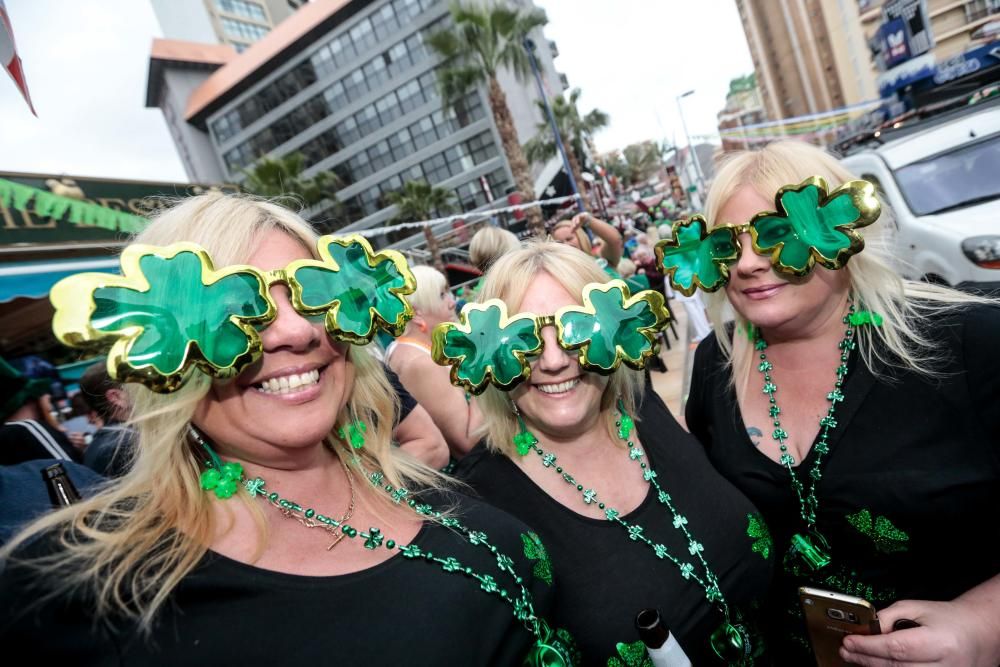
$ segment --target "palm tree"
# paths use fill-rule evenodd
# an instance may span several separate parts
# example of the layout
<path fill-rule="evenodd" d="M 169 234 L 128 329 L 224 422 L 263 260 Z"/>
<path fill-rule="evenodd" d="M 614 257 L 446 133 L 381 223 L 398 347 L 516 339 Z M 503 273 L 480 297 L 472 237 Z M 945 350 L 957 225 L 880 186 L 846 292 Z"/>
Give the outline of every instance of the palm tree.
<path fill-rule="evenodd" d="M 529 167 L 524 155 L 505 94 L 497 79 L 497 72 L 500 67 L 507 67 L 521 82 L 530 74 L 530 63 L 522 42 L 530 31 L 547 23 L 546 14 L 540 10 L 526 10 L 496 5 L 484 7 L 454 3 L 450 9 L 454 27 L 430 36 L 428 43 L 446 61 L 437 71 L 444 104 L 452 104 L 474 87 L 483 82 L 487 83 L 489 104 L 518 190 L 530 201 L 536 199 Z M 544 224 L 539 209 L 533 208 L 527 211 L 528 227 L 536 235 L 544 234 Z"/>
<path fill-rule="evenodd" d="M 401 190 L 386 194 L 386 200 L 397 207 L 397 214 L 394 222 L 424 221 L 434 217 L 450 213 L 455 210 L 453 192 L 447 189 L 430 185 L 425 181 L 407 181 Z M 426 225 L 423 229 L 433 264 L 437 269 L 443 272 L 444 267 L 440 255 L 439 245 L 430 225 Z"/>
<path fill-rule="evenodd" d="M 581 159 L 586 153 L 584 146 L 592 134 L 608 125 L 610 116 L 596 108 L 581 118 L 577 105 L 581 90 L 575 87 L 571 92 L 568 100 L 561 96 L 553 99 L 552 110 L 573 176 L 579 188 L 583 188 Z M 530 162 L 545 163 L 557 154 L 557 147 L 550 123 L 546 121 L 537 124 L 538 134 L 525 145 L 525 155 Z M 542 101 L 536 101 L 543 118 L 547 118 L 547 111 Z"/>
<path fill-rule="evenodd" d="M 653 141 L 645 141 L 640 143 L 630 144 L 623 149 L 623 155 L 628 168 L 630 182 L 635 185 L 641 184 L 662 167 L 662 159 L 664 147 Z"/>
<path fill-rule="evenodd" d="M 310 177 L 303 177 L 305 157 L 300 153 L 293 153 L 282 157 L 263 157 L 242 172 L 247 176 L 243 186 L 248 191 L 264 197 L 274 197 L 290 195 L 299 197 L 309 208 L 326 199 L 336 201 L 335 192 L 342 187 L 341 181 L 333 172 L 325 171 Z"/>

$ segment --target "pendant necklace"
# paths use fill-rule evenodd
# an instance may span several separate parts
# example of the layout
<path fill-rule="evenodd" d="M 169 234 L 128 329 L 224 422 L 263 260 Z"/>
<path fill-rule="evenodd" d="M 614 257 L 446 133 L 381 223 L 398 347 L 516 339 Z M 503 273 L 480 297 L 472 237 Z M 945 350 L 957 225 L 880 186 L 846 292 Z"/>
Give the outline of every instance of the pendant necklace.
<path fill-rule="evenodd" d="M 758 328 L 754 328 L 754 348 L 759 354 L 758 371 L 763 375 L 763 393 L 768 395 L 769 408 L 768 413 L 773 422 L 772 438 L 778 443 L 780 452 L 779 463 L 786 468 L 790 476 L 791 484 L 799 503 L 799 513 L 806 530 L 794 534 L 785 561 L 786 568 L 795 573 L 803 572 L 803 565 L 811 571 L 821 570 L 831 562 L 829 543 L 816 527 L 816 515 L 818 507 L 816 488 L 822 476 L 821 468 L 824 456 L 829 452 L 828 442 L 830 431 L 836 427 L 835 413 L 838 404 L 844 401 L 843 386 L 848 370 L 847 364 L 851 351 L 857 347 L 854 338 L 854 303 L 851 299 L 848 313 L 842 320 L 846 327 L 843 338 L 838 345 L 841 353 L 833 389 L 826 396 L 829 406 L 826 415 L 819 420 L 820 434 L 814 447 L 816 458 L 808 473 L 810 481 L 808 491 L 796 471 L 794 458 L 789 452 L 785 442 L 788 438 L 787 432 L 781 427 L 780 416 L 782 411 L 775 397 L 777 386 L 770 375 L 774 365 L 767 359 L 765 351 L 768 346 Z"/>

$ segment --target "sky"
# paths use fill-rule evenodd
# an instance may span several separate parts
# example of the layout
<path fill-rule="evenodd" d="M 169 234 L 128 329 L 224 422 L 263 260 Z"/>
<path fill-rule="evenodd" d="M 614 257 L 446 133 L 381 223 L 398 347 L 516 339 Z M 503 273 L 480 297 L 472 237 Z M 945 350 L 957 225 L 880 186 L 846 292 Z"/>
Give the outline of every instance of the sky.
<path fill-rule="evenodd" d="M 0 74 L 0 171 L 183 182 L 188 181 L 159 109 L 144 108 L 150 41 L 161 34 L 149 0 L 5 0 L 38 118 L 33 117 L 6 73 Z M 684 116 L 691 136 L 712 134 L 731 79 L 752 72 L 752 63 L 734 0 L 534 0 L 550 18 L 544 33 L 558 44 L 557 69 L 566 74 L 572 87 L 581 87 L 580 109 L 583 114 L 596 107 L 610 114 L 611 126 L 594 137 L 598 150 L 605 151 L 648 139 L 686 145 L 676 97 L 690 89 L 696 92 L 682 100 Z"/>

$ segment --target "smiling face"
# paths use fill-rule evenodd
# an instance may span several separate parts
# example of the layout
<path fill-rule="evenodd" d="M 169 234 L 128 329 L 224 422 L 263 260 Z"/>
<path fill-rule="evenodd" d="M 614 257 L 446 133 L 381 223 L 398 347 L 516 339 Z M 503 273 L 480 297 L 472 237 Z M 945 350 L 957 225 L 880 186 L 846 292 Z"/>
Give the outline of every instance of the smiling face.
<path fill-rule="evenodd" d="M 277 318 L 260 333 L 264 351 L 262 359 L 230 382 L 215 382 L 196 410 L 192 422 L 214 441 L 220 450 L 247 460 L 263 461 L 288 460 L 319 444 L 332 431 L 337 416 L 349 397 L 353 381 L 353 366 L 347 359 L 347 345 L 331 341 L 320 320 L 314 321 L 305 318 L 293 310 L 286 285 L 274 284 L 269 290 L 277 305 Z M 301 241 L 276 229 L 262 235 L 258 248 L 245 262 L 265 271 L 283 268 L 293 260 L 313 258 Z"/>
<path fill-rule="evenodd" d="M 607 377 L 584 371 L 577 361 L 577 355 L 566 351 L 558 345 L 555 326 L 546 326 L 542 330 L 544 345 L 541 354 L 532 360 L 530 379 L 512 392 L 512 397 L 532 431 L 554 440 L 570 440 L 593 429 L 599 423 L 601 399 L 608 382 Z M 542 272 L 535 277 L 518 310 L 541 315 L 552 314 L 562 306 L 580 304 L 579 298 L 570 295 L 550 274 Z"/>
<path fill-rule="evenodd" d="M 849 288 L 849 277 L 846 270 L 831 271 L 817 265 L 809 275 L 800 278 L 776 273 L 772 268 L 769 255 L 759 255 L 753 251 L 750 233 L 743 233 L 738 237 L 742 248 L 738 261 L 730 267 L 730 279 L 726 287 L 727 297 L 735 309 L 744 317 L 766 332 L 777 332 L 784 337 L 797 337 L 833 320 L 839 326 L 839 317 L 843 310 Z M 738 189 L 721 208 L 716 221 L 720 224 L 746 224 L 756 213 L 773 209 L 773 202 L 764 198 L 748 184 Z"/>

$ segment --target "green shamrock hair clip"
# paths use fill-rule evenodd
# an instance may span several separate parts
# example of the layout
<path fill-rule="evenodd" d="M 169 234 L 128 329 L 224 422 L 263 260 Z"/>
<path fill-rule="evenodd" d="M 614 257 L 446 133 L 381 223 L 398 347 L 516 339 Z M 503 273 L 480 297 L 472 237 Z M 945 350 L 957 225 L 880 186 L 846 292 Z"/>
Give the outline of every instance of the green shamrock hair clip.
<path fill-rule="evenodd" d="M 491 383 L 501 390 L 511 390 L 530 376 L 530 364 L 527 357 L 542 352 L 541 328 L 556 325 L 558 345 L 568 351 L 576 352 L 581 365 L 585 370 L 606 374 L 613 372 L 623 363 L 640 370 L 655 352 L 655 336 L 669 321 L 662 294 L 648 289 L 631 297 L 625 282 L 614 279 L 607 283 L 592 283 L 583 288 L 583 306 L 564 306 L 553 316 L 538 316 L 527 312 L 509 317 L 505 303 L 496 299 L 463 307 L 458 324 L 448 322 L 437 325 L 432 335 L 432 356 L 437 363 L 451 366 L 451 382 L 478 396 Z"/>
<path fill-rule="evenodd" d="M 776 211 L 759 212 L 745 225 L 722 224 L 708 231 L 705 219 L 700 216 L 673 223 L 673 238 L 660 241 L 655 248 L 658 261 L 675 289 L 689 297 L 699 287 L 711 293 L 729 282 L 729 266 L 738 259 L 741 247 L 738 235 L 749 232 L 754 252 L 769 257 L 773 268 L 780 273 L 799 276 L 807 275 L 816 263 L 832 270 L 844 268 L 850 257 L 864 249 L 864 239 L 856 230 L 873 223 L 880 216 L 880 205 L 872 184 L 862 180 L 848 181 L 830 193 L 824 178 L 813 176 L 796 185 L 782 187 L 775 196 Z"/>
<path fill-rule="evenodd" d="M 263 354 L 260 332 L 275 319 L 278 309 L 268 290 L 279 282 L 289 286 L 293 308 L 302 315 L 325 315 L 325 328 L 332 338 L 360 345 L 369 342 L 379 327 L 398 336 L 414 312 L 403 296 L 414 292 L 415 281 L 403 257 L 395 251 L 374 252 L 366 240 L 359 236 L 339 238 L 324 236 L 316 242 L 321 260 L 296 260 L 283 269 L 266 272 L 243 264 L 216 270 L 207 251 L 191 242 L 161 247 L 136 244 L 126 247 L 121 256 L 122 275 L 83 272 L 63 279 L 54 286 L 49 296 L 56 310 L 52 324 L 56 337 L 67 346 L 96 350 L 109 349 L 108 372 L 115 380 L 139 382 L 158 392 L 167 393 L 181 388 L 196 368 L 214 378 L 233 378 Z"/>

